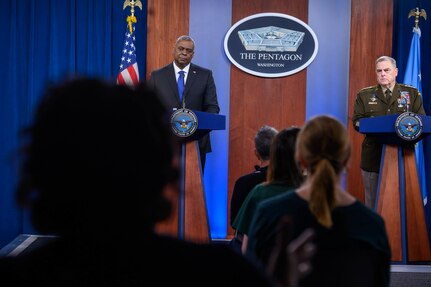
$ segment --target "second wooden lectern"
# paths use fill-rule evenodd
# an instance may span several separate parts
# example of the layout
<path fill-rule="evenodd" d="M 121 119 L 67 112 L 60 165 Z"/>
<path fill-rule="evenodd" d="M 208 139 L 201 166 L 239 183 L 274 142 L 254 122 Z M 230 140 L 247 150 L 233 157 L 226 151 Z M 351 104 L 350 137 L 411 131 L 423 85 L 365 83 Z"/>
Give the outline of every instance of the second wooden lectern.
<path fill-rule="evenodd" d="M 359 132 L 378 138 L 383 144 L 382 156 L 375 209 L 385 220 L 387 230 L 392 253 L 392 261 L 396 263 L 405 264 L 431 261 L 431 252 L 423 202 L 420 189 L 415 154 L 414 144 L 431 133 L 431 117 L 424 116 L 411 113 L 399 115 L 392 115 L 361 119 Z M 421 122 L 420 126 L 415 122 L 417 118 Z M 406 131 L 406 136 L 403 137 L 402 131 Z M 416 138 L 415 132 L 420 132 Z M 411 131 L 412 137 L 408 138 Z M 404 122 L 402 117 L 407 118 Z"/>

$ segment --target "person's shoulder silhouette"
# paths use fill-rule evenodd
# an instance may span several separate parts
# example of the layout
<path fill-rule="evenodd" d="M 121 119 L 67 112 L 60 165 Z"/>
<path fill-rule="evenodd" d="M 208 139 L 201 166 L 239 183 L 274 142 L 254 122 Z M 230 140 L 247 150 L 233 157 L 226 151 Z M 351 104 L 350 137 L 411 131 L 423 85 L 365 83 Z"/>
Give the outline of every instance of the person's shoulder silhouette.
<path fill-rule="evenodd" d="M 13 258 L 0 258 L 0 273 L 2 278 L 10 278 L 16 287 L 32 284 L 48 286 L 142 286 L 155 283 L 161 286 L 177 284 L 190 286 L 207 285 L 211 286 L 227 284 L 258 286 L 271 286 L 269 279 L 253 265 L 225 246 L 199 245 L 173 238 L 158 235 L 154 230 L 155 224 L 170 215 L 171 206 L 164 196 L 165 187 L 177 188 L 178 176 L 168 114 L 155 93 L 141 85 L 134 88 L 107 83 L 99 79 L 82 78 L 67 81 L 48 88 L 39 105 L 33 122 L 25 133 L 28 141 L 23 151 L 23 163 L 17 197 L 21 206 L 29 210 L 34 228 L 42 234 L 56 235 L 56 239 L 39 248 Z"/>

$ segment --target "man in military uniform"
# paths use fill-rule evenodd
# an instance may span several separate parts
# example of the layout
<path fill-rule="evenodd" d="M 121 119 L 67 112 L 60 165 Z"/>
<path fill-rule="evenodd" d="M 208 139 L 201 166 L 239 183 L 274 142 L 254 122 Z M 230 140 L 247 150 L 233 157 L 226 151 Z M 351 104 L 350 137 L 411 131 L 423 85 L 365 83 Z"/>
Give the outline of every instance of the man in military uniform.
<path fill-rule="evenodd" d="M 359 119 L 394 114 L 400 114 L 407 111 L 419 114 L 425 114 L 420 93 L 416 88 L 395 82 L 398 72 L 395 59 L 388 56 L 381 56 L 375 61 L 376 71 L 377 85 L 365 88 L 359 91 L 356 97 L 352 119 L 354 128 L 359 132 Z M 369 207 L 374 209 L 375 205 L 382 149 L 382 144 L 374 137 L 366 135 L 362 144 L 361 162 L 360 164 L 365 191 L 365 204 Z"/>

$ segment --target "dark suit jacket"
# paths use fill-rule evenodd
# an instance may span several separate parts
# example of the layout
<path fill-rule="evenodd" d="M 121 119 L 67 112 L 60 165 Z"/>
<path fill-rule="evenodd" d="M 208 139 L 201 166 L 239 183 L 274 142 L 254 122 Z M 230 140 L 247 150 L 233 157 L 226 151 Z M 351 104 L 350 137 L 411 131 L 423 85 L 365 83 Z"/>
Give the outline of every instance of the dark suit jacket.
<path fill-rule="evenodd" d="M 184 89 L 184 94 L 185 108 L 200 111 L 219 114 L 220 109 L 218 103 L 215 83 L 212 75 L 212 71 L 210 70 L 191 63 Z M 182 103 L 180 102 L 175 72 L 173 63 L 172 63 L 152 72 L 149 79 L 148 84 L 151 87 L 157 92 L 161 99 L 168 109 L 178 108 L 182 108 Z M 209 136 L 208 134 L 199 140 L 201 152 L 211 152 L 211 148 Z"/>
<path fill-rule="evenodd" d="M 239 177 L 235 183 L 233 190 L 231 199 L 230 214 L 230 222 L 231 227 L 245 199 L 250 192 L 256 185 L 265 181 L 267 172 L 267 166 L 263 167 L 254 167 L 257 169 L 253 172 Z"/>

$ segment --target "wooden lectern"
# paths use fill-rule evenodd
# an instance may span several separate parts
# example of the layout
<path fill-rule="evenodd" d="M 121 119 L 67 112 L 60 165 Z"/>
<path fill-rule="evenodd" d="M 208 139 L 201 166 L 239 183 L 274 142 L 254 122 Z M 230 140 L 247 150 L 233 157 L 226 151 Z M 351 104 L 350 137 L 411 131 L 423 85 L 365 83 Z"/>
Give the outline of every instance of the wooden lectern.
<path fill-rule="evenodd" d="M 383 144 L 382 156 L 375 209 L 384 219 L 391 247 L 393 263 L 407 264 L 431 261 L 431 252 L 424 207 L 420 189 L 415 156 L 414 144 L 431 133 L 431 117 L 418 115 L 422 122 L 423 128 L 421 135 L 414 140 L 404 139 L 396 133 L 396 123 L 400 115 L 390 115 L 371 118 L 360 119 L 360 132 L 378 138 Z"/>
<path fill-rule="evenodd" d="M 166 234 L 197 243 L 209 243 L 211 239 L 207 209 L 203 181 L 203 173 L 201 166 L 198 140 L 203 136 L 214 130 L 225 130 L 225 116 L 198 111 L 192 111 L 197 119 L 197 128 L 192 134 L 184 136 L 181 140 L 181 147 L 179 167 L 180 167 L 180 185 L 179 192 L 174 191 L 168 193 L 173 206 L 173 211 L 171 217 L 167 220 L 162 222 L 156 226 L 157 232 Z"/>

